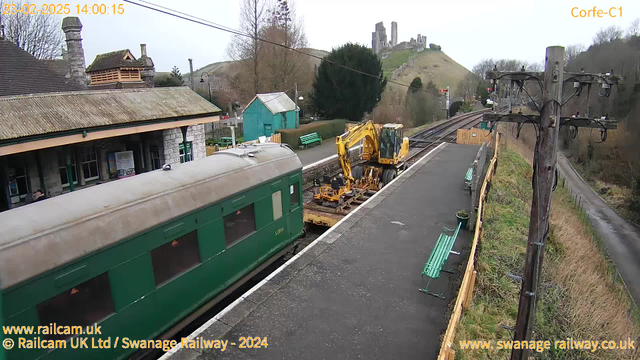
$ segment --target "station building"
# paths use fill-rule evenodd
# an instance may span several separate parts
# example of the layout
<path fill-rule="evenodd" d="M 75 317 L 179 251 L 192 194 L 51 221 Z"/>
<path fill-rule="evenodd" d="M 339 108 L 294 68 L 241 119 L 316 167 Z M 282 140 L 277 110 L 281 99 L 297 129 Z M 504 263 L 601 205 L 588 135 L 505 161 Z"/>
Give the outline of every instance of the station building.
<path fill-rule="evenodd" d="M 145 55 L 146 48 L 141 45 L 142 57 L 136 60 L 129 50 L 109 53 L 97 57 L 90 68 L 86 69 L 80 34 L 82 26 L 78 18 L 68 17 L 63 20 L 62 26 L 66 36 L 67 48 L 63 59 L 45 61 L 37 59 L 0 35 L 0 157 L 0 212 L 32 202 L 34 191 L 39 190 L 49 197 L 158 169 L 164 165 L 194 160 L 206 157 L 204 124 L 219 121 L 220 110 L 187 87 L 153 88 L 153 61 Z"/>
<path fill-rule="evenodd" d="M 164 165 L 194 160 L 206 157 L 204 124 L 219 121 L 219 109 L 185 86 L 169 88 L 136 89 L 65 92 L 0 97 L 0 182 L 4 191 L 0 191 L 0 209 L 5 210 L 28 203 L 32 193 L 39 189 L 49 197 L 145 172 L 159 169 Z"/>

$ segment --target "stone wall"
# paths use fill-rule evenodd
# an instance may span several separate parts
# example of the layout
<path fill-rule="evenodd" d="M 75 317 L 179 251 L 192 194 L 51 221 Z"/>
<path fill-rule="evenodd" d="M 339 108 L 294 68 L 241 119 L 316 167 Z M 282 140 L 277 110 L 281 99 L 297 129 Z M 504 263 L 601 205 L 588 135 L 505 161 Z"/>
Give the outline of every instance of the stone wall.
<path fill-rule="evenodd" d="M 164 158 L 165 164 L 175 164 L 180 162 L 179 146 L 183 141 L 183 137 L 180 128 L 175 128 L 173 129 L 163 130 L 164 148 Z M 205 129 L 204 124 L 200 124 L 189 126 L 187 130 L 187 141 L 192 141 L 192 150 L 193 160 L 200 159 L 206 157 L 205 138 Z"/>

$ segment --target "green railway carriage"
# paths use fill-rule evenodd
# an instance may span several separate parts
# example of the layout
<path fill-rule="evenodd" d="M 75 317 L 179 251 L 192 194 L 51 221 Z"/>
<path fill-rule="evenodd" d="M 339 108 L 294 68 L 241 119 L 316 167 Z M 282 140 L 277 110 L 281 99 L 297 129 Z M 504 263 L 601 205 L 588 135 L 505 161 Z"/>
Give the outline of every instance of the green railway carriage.
<path fill-rule="evenodd" d="M 74 192 L 1 213 L 2 234 L 0 240 L 1 323 L 5 326 L 46 326 L 50 324 L 89 327 L 97 322 L 102 334 L 72 336 L 66 335 L 20 335 L 24 338 L 65 339 L 66 349 L 12 349 L 3 355 L 8 359 L 120 359 L 131 355 L 135 350 L 122 348 L 122 339 L 145 340 L 160 336 L 197 309 L 214 301 L 284 251 L 303 232 L 301 183 L 302 179 L 301 162 L 290 148 L 277 144 L 265 144 L 226 150 L 201 160 L 178 165 L 167 171 L 160 170 Z M 90 341 L 111 337 L 110 349 L 93 349 Z M 88 337 L 88 349 L 72 349 L 78 339 Z M 17 335 L 5 335 L 18 341 Z M 113 348 L 117 336 L 120 345 Z"/>

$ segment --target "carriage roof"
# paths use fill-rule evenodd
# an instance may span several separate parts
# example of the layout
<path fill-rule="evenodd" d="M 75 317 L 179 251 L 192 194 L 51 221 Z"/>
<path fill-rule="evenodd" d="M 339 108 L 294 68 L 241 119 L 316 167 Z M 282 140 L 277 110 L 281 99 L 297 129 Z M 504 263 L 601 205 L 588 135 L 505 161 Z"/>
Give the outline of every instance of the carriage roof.
<path fill-rule="evenodd" d="M 182 164 L 173 165 L 173 169 L 168 171 L 158 170 L 98 185 L 0 213 L 2 232 L 0 239 L 0 286 L 4 289 L 100 249 L 149 230 L 157 226 L 271 180 L 301 169 L 302 165 L 296 154 L 288 146 L 277 144 L 262 144 L 241 147 L 218 152 L 206 158 Z"/>

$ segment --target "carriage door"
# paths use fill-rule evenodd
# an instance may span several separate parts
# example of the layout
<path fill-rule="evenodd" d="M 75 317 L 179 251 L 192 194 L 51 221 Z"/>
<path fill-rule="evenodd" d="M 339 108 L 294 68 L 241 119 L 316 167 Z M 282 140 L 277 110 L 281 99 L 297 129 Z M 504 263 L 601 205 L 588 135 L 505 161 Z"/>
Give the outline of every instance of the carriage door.
<path fill-rule="evenodd" d="M 289 236 L 293 236 L 302 232 L 303 223 L 302 214 L 302 206 L 300 186 L 300 175 L 297 174 L 290 177 L 288 189 L 289 209 L 289 213 L 287 217 L 287 229 L 289 233 Z"/>

